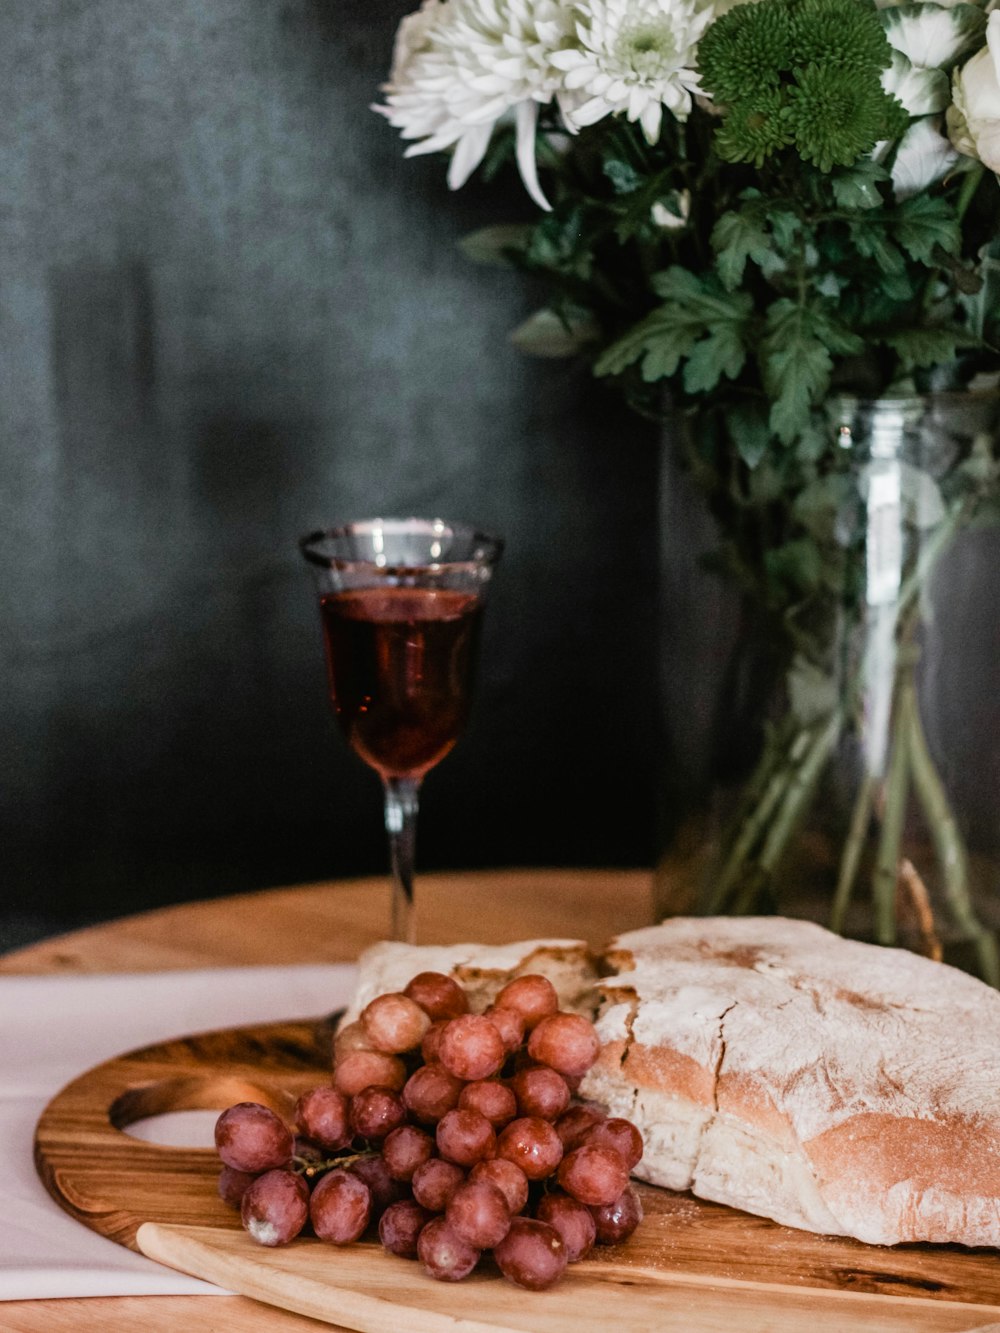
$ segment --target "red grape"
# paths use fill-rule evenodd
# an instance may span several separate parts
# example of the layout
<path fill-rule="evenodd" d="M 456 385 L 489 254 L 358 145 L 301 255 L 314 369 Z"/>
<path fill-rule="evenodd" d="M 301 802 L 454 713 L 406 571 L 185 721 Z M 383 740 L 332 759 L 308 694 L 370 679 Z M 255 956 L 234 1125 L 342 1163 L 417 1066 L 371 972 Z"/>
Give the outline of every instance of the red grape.
<path fill-rule="evenodd" d="M 493 1000 L 497 1007 L 513 1009 L 520 1014 L 528 1031 L 532 1030 L 541 1019 L 558 1011 L 559 1003 L 556 989 L 547 978 L 536 973 L 516 978 L 503 987 Z"/>
<path fill-rule="evenodd" d="M 456 1164 L 439 1158 L 433 1158 L 416 1169 L 411 1182 L 414 1197 L 419 1204 L 435 1213 L 444 1212 L 448 1202 L 457 1188 L 466 1178 L 466 1172 Z"/>
<path fill-rule="evenodd" d="M 558 1172 L 558 1183 L 564 1190 L 582 1203 L 598 1206 L 611 1203 L 619 1197 L 628 1184 L 628 1170 L 619 1154 L 609 1147 L 584 1145 L 571 1151 L 561 1162 Z"/>
<path fill-rule="evenodd" d="M 406 1067 L 398 1057 L 375 1051 L 354 1050 L 349 1052 L 337 1061 L 333 1074 L 333 1085 L 347 1096 L 353 1096 L 369 1087 L 378 1086 L 396 1090 L 401 1089 L 406 1080 Z"/>
<path fill-rule="evenodd" d="M 516 1098 L 518 1113 L 523 1116 L 536 1116 L 553 1122 L 567 1109 L 570 1098 L 569 1090 L 564 1079 L 552 1069 L 544 1066 L 523 1068 L 510 1079 L 510 1087 Z"/>
<path fill-rule="evenodd" d="M 491 1248 L 500 1243 L 511 1225 L 511 1215 L 504 1192 L 488 1179 L 468 1180 L 458 1187 L 447 1205 L 446 1220 L 463 1240 L 480 1249 Z"/>
<path fill-rule="evenodd" d="M 478 1111 L 497 1128 L 514 1119 L 518 1111 L 518 1105 L 513 1091 L 503 1083 L 491 1080 L 469 1083 L 464 1087 L 459 1097 L 458 1106 L 464 1109 L 472 1109 Z"/>
<path fill-rule="evenodd" d="M 431 1021 L 424 1009 L 412 999 L 401 993 L 381 994 L 371 1001 L 362 1012 L 361 1021 L 374 1049 L 390 1054 L 398 1054 L 418 1048 Z"/>
<path fill-rule="evenodd" d="M 463 1087 L 462 1081 L 439 1065 L 423 1065 L 415 1071 L 403 1088 L 403 1102 L 414 1118 L 425 1124 L 433 1124 L 440 1120 L 445 1113 L 456 1107 Z"/>
<path fill-rule="evenodd" d="M 613 1148 L 621 1157 L 630 1173 L 641 1159 L 643 1152 L 643 1141 L 640 1131 L 631 1121 L 618 1117 L 610 1117 L 586 1129 L 580 1143 Z"/>
<path fill-rule="evenodd" d="M 514 1163 L 522 1170 L 529 1180 L 540 1180 L 554 1173 L 562 1158 L 562 1144 L 552 1124 L 537 1117 L 523 1117 L 514 1121 L 503 1130 L 497 1140 L 496 1155 Z"/>
<path fill-rule="evenodd" d="M 347 1098 L 334 1087 L 328 1085 L 311 1089 L 300 1096 L 295 1109 L 295 1118 L 298 1129 L 305 1136 L 329 1152 L 334 1152 L 349 1145 L 353 1136 L 349 1121 Z"/>
<path fill-rule="evenodd" d="M 424 1227 L 419 1236 L 417 1244 L 418 1256 L 425 1272 L 431 1277 L 443 1281 L 460 1281 L 470 1274 L 479 1260 L 480 1252 L 459 1237 L 444 1218 L 435 1218 Z"/>
<path fill-rule="evenodd" d="M 377 1141 L 384 1139 L 388 1134 L 406 1122 L 406 1108 L 399 1094 L 383 1087 L 369 1087 L 352 1096 L 350 1104 L 350 1122 L 355 1134 L 370 1140 Z"/>
<path fill-rule="evenodd" d="M 274 1112 L 259 1103 L 244 1102 L 228 1107 L 218 1118 L 215 1128 L 215 1145 L 223 1164 L 244 1172 L 257 1173 L 284 1166 L 290 1161 L 293 1150 L 293 1136 L 291 1131 Z"/>
<path fill-rule="evenodd" d="M 525 1029 L 523 1017 L 517 1010 L 496 1005 L 493 1005 L 486 1009 L 484 1015 L 499 1031 L 507 1053 L 512 1054 L 518 1051 L 524 1041 Z"/>
<path fill-rule="evenodd" d="M 440 1043 L 441 1035 L 449 1020 L 443 1019 L 432 1023 L 423 1037 L 421 1044 L 421 1058 L 425 1064 L 435 1064 L 439 1062 Z"/>
<path fill-rule="evenodd" d="M 333 1045 L 334 1063 L 348 1054 L 358 1050 L 370 1052 L 373 1048 L 364 1026 L 360 1021 L 357 1020 L 339 1029 L 334 1038 Z"/>
<path fill-rule="evenodd" d="M 528 1180 L 521 1168 L 503 1158 L 492 1158 L 477 1163 L 469 1174 L 469 1179 L 475 1181 L 485 1179 L 496 1185 L 505 1196 L 509 1212 L 513 1215 L 519 1213 L 527 1203 L 529 1195 L 529 1187 Z"/>
<path fill-rule="evenodd" d="M 606 1112 L 592 1104 L 581 1103 L 570 1107 L 554 1124 L 567 1152 L 580 1145 L 586 1132 L 596 1124 L 606 1118 Z"/>
<path fill-rule="evenodd" d="M 218 1180 L 218 1195 L 227 1206 L 239 1210 L 243 1195 L 250 1184 L 257 1178 L 257 1174 L 240 1171 L 232 1167 L 223 1165 Z"/>
<path fill-rule="evenodd" d="M 243 1226 L 255 1241 L 269 1247 L 287 1244 L 301 1232 L 309 1214 L 309 1191 L 305 1181 L 291 1171 L 275 1169 L 261 1174 L 247 1188 L 241 1200 L 241 1217 Z"/>
<path fill-rule="evenodd" d="M 299 1164 L 316 1167 L 327 1160 L 328 1154 L 324 1148 L 310 1139 L 302 1135 L 296 1135 L 293 1142 L 293 1160 L 295 1164 Z"/>
<path fill-rule="evenodd" d="M 634 1188 L 630 1184 L 613 1203 L 589 1208 L 595 1222 L 597 1243 L 607 1245 L 616 1244 L 628 1238 L 635 1230 L 643 1218 L 643 1207 L 638 1195 Z"/>
<path fill-rule="evenodd" d="M 371 1216 L 376 1219 L 392 1204 L 398 1201 L 402 1192 L 401 1187 L 390 1175 L 384 1157 L 378 1153 L 368 1156 L 364 1156 L 353 1162 L 347 1169 L 350 1173 L 356 1176 L 368 1187 L 371 1197 Z"/>
<path fill-rule="evenodd" d="M 309 1204 L 309 1216 L 316 1235 L 321 1239 L 337 1245 L 347 1244 L 359 1239 L 368 1224 L 372 1207 L 371 1191 L 368 1186 L 357 1174 L 338 1168 L 325 1175 L 314 1188 Z"/>
<path fill-rule="evenodd" d="M 469 1005 L 465 991 L 454 979 L 440 972 L 427 971 L 414 976 L 404 989 L 404 994 L 415 1002 L 434 1020 L 453 1018 L 468 1012 Z"/>
<path fill-rule="evenodd" d="M 457 1108 L 447 1112 L 438 1123 L 436 1131 L 437 1148 L 442 1157 L 461 1166 L 468 1167 L 479 1161 L 494 1155 L 497 1142 L 495 1131 L 485 1116 L 474 1110 Z"/>
<path fill-rule="evenodd" d="M 438 1053 L 441 1064 L 455 1076 L 466 1081 L 473 1081 L 486 1079 L 497 1073 L 503 1064 L 506 1053 L 502 1036 L 489 1019 L 481 1015 L 465 1014 L 449 1021 L 441 1035 Z"/>
<path fill-rule="evenodd" d="M 395 1180 L 409 1182 L 417 1168 L 428 1161 L 434 1153 L 434 1140 L 427 1132 L 411 1124 L 403 1124 L 391 1131 L 384 1140 L 382 1152 L 389 1175 Z"/>
<path fill-rule="evenodd" d="M 568 1263 L 574 1263 L 585 1257 L 594 1246 L 597 1236 L 597 1229 L 595 1218 L 586 1206 L 564 1194 L 548 1193 L 543 1196 L 537 1207 L 537 1218 L 551 1225 L 558 1231 L 566 1249 Z"/>
<path fill-rule="evenodd" d="M 563 1274 L 568 1262 L 566 1248 L 557 1230 L 546 1222 L 515 1216 L 505 1239 L 494 1249 L 494 1257 L 504 1276 L 518 1285 L 533 1290 L 543 1290 L 553 1285 Z"/>
<path fill-rule="evenodd" d="M 531 1033 L 528 1043 L 528 1051 L 531 1058 L 554 1069 L 560 1073 L 571 1076 L 583 1075 L 592 1066 L 600 1050 L 600 1040 L 592 1023 L 580 1015 L 568 1013 L 558 1013 L 542 1019 Z"/>
<path fill-rule="evenodd" d="M 412 1200 L 403 1200 L 393 1204 L 385 1210 L 379 1222 L 378 1230 L 379 1238 L 384 1248 L 395 1255 L 406 1258 L 415 1258 L 417 1254 L 417 1244 L 420 1233 L 432 1217 L 431 1213 Z"/>

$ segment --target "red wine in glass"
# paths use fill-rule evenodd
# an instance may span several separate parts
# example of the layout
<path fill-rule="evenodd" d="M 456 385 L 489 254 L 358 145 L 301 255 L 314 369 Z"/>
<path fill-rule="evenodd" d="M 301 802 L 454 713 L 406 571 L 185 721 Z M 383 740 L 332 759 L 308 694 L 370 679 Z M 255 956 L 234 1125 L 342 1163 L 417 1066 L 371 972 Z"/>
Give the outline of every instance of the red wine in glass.
<path fill-rule="evenodd" d="M 340 725 L 353 749 L 384 778 L 420 778 L 452 749 L 467 722 L 482 607 L 475 595 L 446 588 L 388 587 L 347 590 L 322 596 L 321 605 L 331 699 Z"/>
<path fill-rule="evenodd" d="M 394 885 L 392 931 L 394 939 L 414 941 L 413 860 L 420 784 L 425 774 L 452 750 L 467 722 L 483 607 L 503 543 L 472 528 L 435 519 L 373 519 L 303 537 L 299 547 L 317 574 L 331 701 L 344 734 L 355 752 L 382 777 Z"/>

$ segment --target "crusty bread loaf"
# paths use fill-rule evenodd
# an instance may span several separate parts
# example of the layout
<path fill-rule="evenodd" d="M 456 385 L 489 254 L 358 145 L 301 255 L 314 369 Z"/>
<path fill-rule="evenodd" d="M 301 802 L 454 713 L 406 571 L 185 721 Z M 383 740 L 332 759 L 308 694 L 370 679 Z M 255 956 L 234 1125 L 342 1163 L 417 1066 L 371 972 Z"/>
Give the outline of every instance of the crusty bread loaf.
<path fill-rule="evenodd" d="M 555 985 L 561 1008 L 592 1017 L 597 1004 L 595 961 L 587 945 L 579 940 L 527 940 L 500 946 L 466 944 L 447 946 L 414 946 L 392 942 L 380 943 L 365 951 L 359 959 L 359 983 L 343 1022 L 353 1021 L 372 998 L 381 993 L 401 990 L 414 975 L 423 971 L 437 971 L 453 976 L 466 989 L 473 1012 L 482 1012 L 492 1001 L 497 992 L 514 977 L 532 973 L 544 975 Z"/>
<path fill-rule="evenodd" d="M 1000 1246 L 1000 995 L 964 973 L 902 951 L 845 941 L 813 924 L 779 918 L 680 918 L 617 938 L 605 957 L 615 974 L 602 982 L 601 1053 L 580 1091 L 637 1122 L 647 1145 L 637 1176 L 805 1229 L 886 1244 L 914 1241 Z"/>

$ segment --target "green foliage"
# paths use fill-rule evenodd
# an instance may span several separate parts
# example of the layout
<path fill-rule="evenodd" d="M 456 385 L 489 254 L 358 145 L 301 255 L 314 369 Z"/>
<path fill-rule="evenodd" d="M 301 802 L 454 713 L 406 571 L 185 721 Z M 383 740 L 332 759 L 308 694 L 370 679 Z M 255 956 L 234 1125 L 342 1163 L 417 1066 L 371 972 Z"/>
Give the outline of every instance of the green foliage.
<path fill-rule="evenodd" d="M 880 75 L 892 58 L 878 13 L 868 0 L 759 0 L 738 6 L 709 26 L 698 50 L 703 82 L 716 95 L 712 114 L 698 107 L 684 126 L 666 116 L 659 144 L 646 144 L 639 127 L 613 117 L 583 130 L 540 159 L 551 211 L 523 230 L 489 228 L 466 241 L 466 250 L 488 263 L 514 259 L 541 288 L 546 308 L 529 317 L 513 335 L 518 345 L 538 355 L 583 355 L 596 375 L 620 388 L 631 406 L 655 419 L 668 405 L 697 414 L 698 428 L 688 439 L 686 459 L 718 522 L 722 540 L 713 561 L 782 622 L 797 665 L 790 676 L 801 715 L 819 715 L 831 654 L 831 604 L 857 604 L 863 585 L 863 468 L 839 446 L 824 405 L 838 393 L 874 398 L 888 391 L 960 386 L 976 375 L 1000 370 L 1000 192 L 994 174 L 969 164 L 905 199 L 895 198 L 892 174 L 896 144 L 910 120 L 882 90 Z M 931 526 L 966 487 L 1000 487 L 995 460 L 970 455 L 954 472 L 952 494 L 923 473 L 904 476 L 906 521 Z M 902 6 L 898 22 L 905 27 L 922 6 Z"/>

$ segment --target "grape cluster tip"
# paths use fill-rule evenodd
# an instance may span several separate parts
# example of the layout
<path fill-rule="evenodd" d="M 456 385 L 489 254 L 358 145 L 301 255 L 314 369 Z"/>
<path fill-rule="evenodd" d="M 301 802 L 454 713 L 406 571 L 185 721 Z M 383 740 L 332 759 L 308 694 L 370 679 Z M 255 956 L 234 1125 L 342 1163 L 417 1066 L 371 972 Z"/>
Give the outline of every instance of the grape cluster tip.
<path fill-rule="evenodd" d="M 581 1080 L 600 1052 L 599 1037 L 588 1018 L 560 1010 L 555 988 L 544 975 L 521 975 L 504 986 L 484 1014 L 473 1014 L 463 987 L 444 973 L 422 972 L 401 992 L 378 995 L 334 1040 L 332 1079 L 298 1097 L 292 1127 L 268 1107 L 247 1101 L 227 1108 L 216 1121 L 215 1142 L 222 1165 L 218 1188 L 223 1202 L 240 1210 L 243 1227 L 262 1246 L 286 1245 L 308 1229 L 320 1240 L 346 1246 L 375 1229 L 385 1251 L 418 1261 L 426 1275 L 442 1281 L 460 1281 L 490 1252 L 504 1277 L 531 1291 L 548 1288 L 595 1247 L 627 1240 L 643 1218 L 640 1198 L 628 1180 L 644 1149 L 637 1126 L 575 1096 Z"/>

